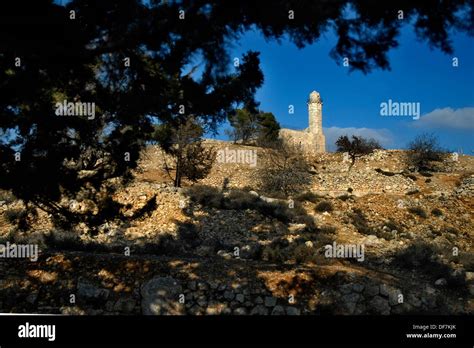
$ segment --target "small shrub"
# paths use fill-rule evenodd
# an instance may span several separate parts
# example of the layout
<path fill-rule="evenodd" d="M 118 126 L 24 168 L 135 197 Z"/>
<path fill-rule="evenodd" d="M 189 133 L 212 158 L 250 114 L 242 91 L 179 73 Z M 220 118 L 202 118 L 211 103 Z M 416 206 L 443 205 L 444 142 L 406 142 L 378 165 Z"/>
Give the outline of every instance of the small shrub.
<path fill-rule="evenodd" d="M 432 208 L 431 214 L 434 216 L 439 217 L 443 215 L 442 209 L 441 211 L 439 208 L 434 208 L 433 210 Z"/>
<path fill-rule="evenodd" d="M 188 245 L 193 248 L 194 248 L 201 244 L 201 242 L 196 226 L 193 224 L 188 222 L 184 222 L 179 225 L 178 232 L 179 239 L 183 241 Z"/>
<path fill-rule="evenodd" d="M 316 204 L 319 200 L 322 197 L 312 192 L 306 191 L 308 192 L 305 192 L 296 196 L 295 199 L 295 200 L 300 201 L 308 201 Z"/>
<path fill-rule="evenodd" d="M 416 190 L 412 190 L 406 193 L 408 195 L 412 195 L 416 194 L 420 192 L 418 189 L 414 189 Z"/>
<path fill-rule="evenodd" d="M 258 204 L 260 200 L 259 198 L 247 192 L 239 190 L 232 190 L 229 194 L 224 201 L 224 205 L 230 209 L 255 209 Z"/>
<path fill-rule="evenodd" d="M 346 201 L 353 198 L 352 196 L 347 194 L 344 194 L 337 197 L 337 198 L 343 201 Z"/>
<path fill-rule="evenodd" d="M 375 171 L 383 175 L 388 176 L 394 176 L 395 174 L 395 173 L 387 171 L 385 171 L 379 168 L 376 168 Z"/>
<path fill-rule="evenodd" d="M 291 195 L 295 195 L 308 189 L 310 183 L 312 179 L 312 169 L 306 158 L 302 153 L 299 147 L 295 145 L 290 145 L 281 141 L 273 143 L 272 148 L 267 149 L 264 162 L 263 160 L 257 172 L 259 190 L 275 197 L 278 193 L 283 194 L 287 197 Z"/>
<path fill-rule="evenodd" d="M 469 183 L 471 175 L 474 175 L 474 172 L 469 172 L 461 174 L 455 184 L 457 188 L 463 185 L 467 180 Z"/>
<path fill-rule="evenodd" d="M 9 191 L 4 190 L 0 190 L 0 201 L 2 201 L 6 203 L 4 204 L 9 204 L 15 201 L 16 199 L 16 197 Z"/>
<path fill-rule="evenodd" d="M 81 250 L 85 249 L 85 242 L 81 240 L 77 234 L 72 232 L 60 231 L 53 230 L 49 234 L 45 234 L 44 241 L 47 247 L 55 249 L 64 250 Z"/>
<path fill-rule="evenodd" d="M 304 263 L 314 261 L 315 257 L 315 252 L 313 248 L 309 247 L 304 244 L 303 244 L 296 246 L 293 252 L 293 257 L 297 264 L 298 263 Z"/>
<path fill-rule="evenodd" d="M 430 171 L 435 170 L 435 163 L 443 161 L 446 156 L 446 151 L 441 148 L 437 137 L 433 134 L 424 133 L 418 136 L 409 144 L 406 161 L 409 167 L 419 170 L 421 175 L 428 176 L 432 175 L 425 172 Z"/>
<path fill-rule="evenodd" d="M 432 180 L 428 178 L 428 179 L 425 180 L 425 183 L 430 183 Z"/>
<path fill-rule="evenodd" d="M 292 211 L 285 204 L 279 203 L 268 203 L 261 201 L 258 206 L 258 211 L 262 214 L 266 216 L 271 216 L 281 221 L 286 223 L 291 222 L 294 215 Z"/>
<path fill-rule="evenodd" d="M 295 202 L 294 205 L 294 207 L 289 209 L 289 210 L 293 215 L 296 219 L 297 218 L 301 216 L 308 216 L 305 209 L 301 203 L 299 202 Z"/>
<path fill-rule="evenodd" d="M 405 173 L 404 176 L 412 180 L 413 181 L 417 181 L 417 179 L 416 175 L 408 173 Z"/>
<path fill-rule="evenodd" d="M 276 247 L 269 245 L 270 246 L 265 246 L 262 252 L 262 259 L 266 261 L 273 262 L 282 262 L 286 261 L 285 255 L 282 250 L 278 247 Z"/>
<path fill-rule="evenodd" d="M 167 255 L 179 255 L 185 253 L 185 247 L 183 241 L 175 238 L 172 235 L 166 234 L 156 240 L 149 242 L 145 243 L 137 248 L 138 253 L 144 254 Z"/>
<path fill-rule="evenodd" d="M 323 201 L 316 205 L 315 209 L 318 212 L 329 212 L 333 211 L 333 206 L 331 202 L 327 201 Z"/>
<path fill-rule="evenodd" d="M 189 196 L 191 201 L 205 206 L 216 208 L 222 208 L 223 204 L 223 198 L 224 198 L 222 193 L 219 189 L 209 186 L 194 185 L 188 188 L 186 192 Z"/>
<path fill-rule="evenodd" d="M 296 217 L 296 221 L 299 223 L 302 223 L 306 224 L 306 227 L 305 231 L 308 232 L 315 232 L 318 230 L 314 219 L 312 216 L 308 215 L 300 215 Z"/>
<path fill-rule="evenodd" d="M 352 191 L 354 190 L 350 187 L 346 190 L 350 193 L 354 192 Z"/>
<path fill-rule="evenodd" d="M 324 225 L 319 228 L 319 232 L 323 234 L 334 234 L 336 231 L 337 230 L 336 227 L 329 225 Z"/>
<path fill-rule="evenodd" d="M 411 245 L 397 254 L 393 261 L 398 267 L 411 269 L 419 267 L 424 266 L 428 263 L 433 262 L 433 259 L 436 255 L 432 247 L 426 243 L 420 242 Z"/>
<path fill-rule="evenodd" d="M 384 223 L 385 227 L 386 225 L 390 231 L 391 231 L 395 230 L 399 232 L 403 232 L 403 227 L 396 222 L 392 219 L 390 219 Z"/>
<path fill-rule="evenodd" d="M 20 219 L 25 218 L 27 213 L 26 210 L 22 209 L 10 209 L 5 212 L 5 219 L 11 224 L 16 224 Z"/>
<path fill-rule="evenodd" d="M 13 227 L 9 229 L 9 231 L 1 236 L 0 237 L 0 243 L 2 244 L 7 242 L 20 244 L 21 243 L 18 243 L 19 237 L 19 230 L 17 227 Z"/>
<path fill-rule="evenodd" d="M 412 207 L 408 208 L 408 210 L 409 212 L 418 216 L 422 218 L 427 218 L 427 214 L 423 208 L 419 207 Z"/>
<path fill-rule="evenodd" d="M 369 235 L 372 234 L 376 234 L 373 230 L 369 225 L 365 217 L 365 216 L 361 210 L 356 208 L 352 212 L 348 214 L 350 218 L 352 223 L 360 233 Z"/>
<path fill-rule="evenodd" d="M 37 214 L 36 209 L 29 207 L 26 209 L 21 208 L 17 209 L 10 209 L 5 212 L 5 218 L 8 222 L 16 227 L 20 230 L 25 231 L 30 227 L 30 216 L 34 218 Z"/>
<path fill-rule="evenodd" d="M 459 235 L 461 234 L 460 231 L 453 227 L 448 227 L 443 231 L 447 234 Z"/>
<path fill-rule="evenodd" d="M 453 275 L 453 269 L 447 264 L 443 263 L 434 247 L 424 242 L 418 242 L 411 245 L 395 255 L 392 264 L 398 267 L 411 270 L 416 270 L 417 272 L 421 272 L 433 279 L 446 278 L 449 284 L 447 285 L 458 288 L 465 285 L 464 282 Z"/>
<path fill-rule="evenodd" d="M 391 218 L 380 225 L 378 229 L 374 229 L 374 233 L 377 237 L 382 238 L 388 240 L 392 240 L 398 237 L 399 236 L 404 234 L 404 228 Z M 396 233 L 392 232 L 396 230 Z"/>

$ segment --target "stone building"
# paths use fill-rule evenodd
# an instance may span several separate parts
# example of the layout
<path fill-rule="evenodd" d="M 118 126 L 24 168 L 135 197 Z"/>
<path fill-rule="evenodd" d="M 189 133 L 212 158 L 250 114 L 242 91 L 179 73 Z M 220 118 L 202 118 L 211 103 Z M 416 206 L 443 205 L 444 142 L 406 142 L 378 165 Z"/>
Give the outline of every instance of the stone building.
<path fill-rule="evenodd" d="M 279 137 L 286 143 L 298 146 L 306 153 L 318 153 L 325 152 L 325 138 L 322 127 L 322 103 L 320 95 L 318 92 L 314 91 L 310 93 L 308 103 L 308 111 L 309 127 L 303 130 L 280 129 Z"/>

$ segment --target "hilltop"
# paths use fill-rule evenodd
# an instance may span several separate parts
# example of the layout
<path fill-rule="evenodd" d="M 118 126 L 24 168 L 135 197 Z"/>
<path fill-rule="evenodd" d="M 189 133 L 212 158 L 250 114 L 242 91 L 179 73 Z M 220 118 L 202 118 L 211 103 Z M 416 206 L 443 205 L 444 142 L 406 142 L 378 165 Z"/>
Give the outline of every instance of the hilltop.
<path fill-rule="evenodd" d="M 220 149 L 256 151 L 257 164 L 253 166 L 245 163 L 215 163 L 209 176 L 195 184 L 185 182 L 182 188 L 174 188 L 163 166 L 166 158 L 158 147 L 150 146 L 143 152 L 134 181 L 128 186 L 117 191 L 114 198 L 126 206 L 125 214 L 134 218 L 127 221 L 109 221 L 93 231 L 83 223 L 72 230 L 54 228 L 51 217 L 42 212 L 32 228 L 24 233 L 13 226 L 14 214 L 20 212 L 23 205 L 5 192 L 0 200 L 0 235 L 5 241 L 39 243 L 42 251 L 38 262 L 10 259 L 0 260 L 0 269 L 5 276 L 0 283 L 0 311 L 91 314 L 122 313 L 167 314 L 331 314 L 472 313 L 474 288 L 473 230 L 474 157 L 461 155 L 456 159 L 449 159 L 435 172 L 409 172 L 406 168 L 404 150 L 379 150 L 358 160 L 352 168 L 340 153 L 322 153 L 308 159 L 311 167 L 302 191 L 291 194 L 261 189 L 265 176 L 265 165 L 271 157 L 267 149 L 207 139 L 205 145 Z M 353 257 L 326 257 L 327 245 L 364 246 L 363 261 Z M 85 213 L 94 213 L 86 202 L 70 202 Z M 70 293 L 76 294 L 78 303 L 68 303 Z"/>

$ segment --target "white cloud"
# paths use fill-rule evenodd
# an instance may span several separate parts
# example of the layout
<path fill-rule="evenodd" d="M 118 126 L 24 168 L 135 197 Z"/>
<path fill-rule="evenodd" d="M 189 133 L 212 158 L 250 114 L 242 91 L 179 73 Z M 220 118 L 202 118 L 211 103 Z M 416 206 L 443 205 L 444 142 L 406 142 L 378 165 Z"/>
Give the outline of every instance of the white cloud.
<path fill-rule="evenodd" d="M 462 129 L 474 129 L 474 107 L 467 107 L 454 110 L 454 109 L 448 107 L 440 109 L 436 109 L 420 117 L 418 121 L 412 123 L 413 126 L 417 128 L 439 128 Z"/>
<path fill-rule="evenodd" d="M 337 139 L 341 136 L 345 135 L 352 136 L 352 135 L 361 136 L 368 139 L 372 138 L 376 140 L 384 147 L 389 147 L 393 142 L 393 136 L 391 132 L 387 129 L 360 128 L 350 127 L 343 128 L 337 127 L 331 127 L 323 129 L 326 139 L 326 149 L 329 151 L 335 151 L 336 147 L 335 143 Z"/>

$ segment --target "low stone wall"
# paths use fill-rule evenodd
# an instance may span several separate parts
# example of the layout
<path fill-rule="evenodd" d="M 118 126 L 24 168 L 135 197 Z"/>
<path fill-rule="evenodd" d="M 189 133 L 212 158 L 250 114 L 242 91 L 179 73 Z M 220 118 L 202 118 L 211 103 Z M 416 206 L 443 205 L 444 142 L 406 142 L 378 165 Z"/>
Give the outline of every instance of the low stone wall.
<path fill-rule="evenodd" d="M 290 145 L 295 147 L 300 148 L 303 153 L 308 154 L 325 153 L 325 138 L 323 134 L 315 134 L 311 133 L 308 129 L 303 130 L 281 129 L 279 133 L 279 137 L 286 143 Z"/>
<path fill-rule="evenodd" d="M 9 275 L 0 281 L 0 311 L 8 313 L 58 313 L 70 315 L 141 315 L 304 315 L 327 314 L 355 315 L 370 314 L 381 315 L 419 313 L 460 314 L 470 312 L 468 301 L 458 299 L 447 286 L 445 280 L 439 280 L 434 283 L 419 280 L 399 279 L 380 273 L 369 274 L 342 266 L 320 266 L 310 270 L 306 267 L 284 271 L 272 266 L 262 267 L 254 274 L 256 264 L 229 260 L 227 266 L 221 267 L 226 276 L 211 272 L 205 274 L 206 278 L 192 278 L 195 262 L 177 264 L 173 261 L 158 259 L 151 263 L 147 260 L 140 261 L 142 271 L 163 267 L 159 274 L 149 275 L 138 281 L 135 276 L 141 276 L 140 270 L 115 273 L 99 259 L 95 270 L 87 269 L 93 276 L 84 276 L 82 270 L 62 274 L 59 280 L 55 271 L 28 271 L 28 277 L 22 276 L 16 271 L 8 271 Z M 466 272 L 465 276 L 468 283 L 474 283 L 473 272 Z M 212 260 L 201 266 L 203 271 L 212 269 Z M 234 268 L 234 278 L 225 271 L 231 263 Z M 121 269 L 130 264 L 126 261 L 114 262 Z M 242 277 L 245 272 L 250 277 Z"/>

